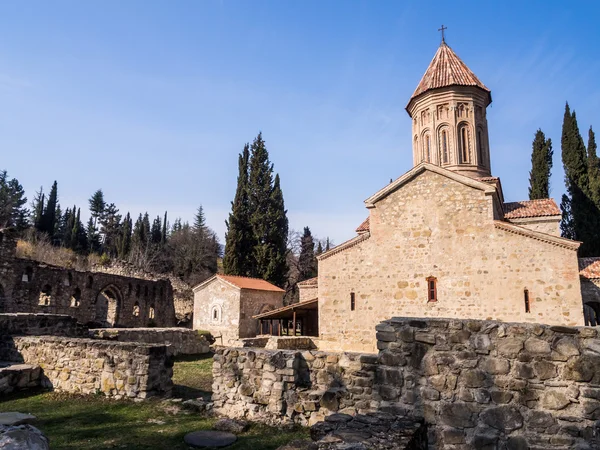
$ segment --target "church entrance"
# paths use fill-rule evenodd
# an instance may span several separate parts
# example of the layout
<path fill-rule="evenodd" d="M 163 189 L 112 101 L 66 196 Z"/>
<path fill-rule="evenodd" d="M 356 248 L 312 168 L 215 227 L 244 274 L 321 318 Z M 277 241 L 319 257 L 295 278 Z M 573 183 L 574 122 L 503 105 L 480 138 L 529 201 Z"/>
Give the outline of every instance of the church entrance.
<path fill-rule="evenodd" d="M 600 325 L 600 302 L 589 302 L 584 304 L 584 317 L 586 326 L 596 326 Z"/>
<path fill-rule="evenodd" d="M 96 320 L 102 327 L 113 327 L 118 323 L 119 310 L 121 303 L 121 295 L 118 289 L 114 285 L 109 285 L 101 290 L 98 294 L 96 300 Z"/>

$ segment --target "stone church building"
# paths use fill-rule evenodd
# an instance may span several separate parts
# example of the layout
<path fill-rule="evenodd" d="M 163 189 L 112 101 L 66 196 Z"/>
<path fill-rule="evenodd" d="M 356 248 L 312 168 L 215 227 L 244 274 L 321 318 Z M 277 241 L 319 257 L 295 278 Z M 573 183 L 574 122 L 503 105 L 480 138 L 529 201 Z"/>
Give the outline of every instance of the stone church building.
<path fill-rule="evenodd" d="M 323 350 L 376 351 L 375 327 L 382 321 L 397 316 L 483 319 L 563 325 L 585 325 L 581 289 L 597 292 L 598 279 L 584 273 L 600 274 L 598 260 L 578 261 L 577 251 L 580 243 L 559 236 L 560 209 L 552 199 L 505 203 L 500 179 L 492 174 L 486 110 L 492 100 L 490 91 L 443 41 L 405 108 L 412 121 L 413 168 L 365 200 L 369 216 L 357 229 L 357 236 L 318 257 L 319 277 L 299 285 L 301 298 L 318 303 L 318 347 Z M 277 316 L 275 311 L 257 317 L 264 321 Z M 586 313 L 594 317 L 595 311 L 587 307 Z"/>

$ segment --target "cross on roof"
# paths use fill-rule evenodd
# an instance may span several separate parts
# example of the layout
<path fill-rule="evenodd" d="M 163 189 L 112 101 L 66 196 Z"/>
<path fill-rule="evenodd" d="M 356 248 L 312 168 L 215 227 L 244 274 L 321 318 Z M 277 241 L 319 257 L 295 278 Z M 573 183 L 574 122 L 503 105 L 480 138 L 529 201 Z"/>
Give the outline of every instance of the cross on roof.
<path fill-rule="evenodd" d="M 444 31 L 448 28 L 446 27 L 442 24 L 441 28 L 437 30 L 440 31 L 441 31 L 442 37 L 442 43 L 445 43 L 445 38 Z"/>

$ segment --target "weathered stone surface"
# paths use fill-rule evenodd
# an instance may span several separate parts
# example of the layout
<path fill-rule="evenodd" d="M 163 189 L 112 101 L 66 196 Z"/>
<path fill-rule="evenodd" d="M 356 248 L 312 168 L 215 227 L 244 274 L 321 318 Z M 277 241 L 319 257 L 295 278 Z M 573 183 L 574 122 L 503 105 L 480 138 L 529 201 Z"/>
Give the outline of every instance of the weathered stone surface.
<path fill-rule="evenodd" d="M 523 425 L 523 418 L 518 409 L 512 406 L 495 406 L 487 409 L 481 413 L 480 418 L 483 422 L 491 427 L 507 432 L 511 432 L 515 430 L 520 429 Z"/>
<path fill-rule="evenodd" d="M 0 425 L 7 426 L 13 426 L 26 424 L 30 424 L 35 423 L 36 417 L 30 414 L 26 414 L 18 412 L 0 412 Z"/>
<path fill-rule="evenodd" d="M 500 375 L 507 374 L 510 369 L 510 364 L 508 360 L 504 358 L 486 358 L 481 361 L 479 367 L 490 374 L 496 375 Z"/>
<path fill-rule="evenodd" d="M 447 403 L 442 406 L 439 419 L 442 424 L 457 428 L 466 428 L 473 427 L 475 423 L 472 411 L 468 405 L 463 403 Z"/>
<path fill-rule="evenodd" d="M 563 409 L 569 405 L 570 401 L 564 393 L 553 390 L 544 393 L 542 401 L 543 406 L 548 409 L 553 410 L 559 410 Z"/>
<path fill-rule="evenodd" d="M 225 418 L 217 420 L 213 427 L 215 430 L 237 434 L 244 432 L 249 428 L 249 423 L 245 421 Z"/>
<path fill-rule="evenodd" d="M 528 338 L 524 344 L 525 350 L 533 354 L 549 354 L 551 351 L 550 344 L 546 341 L 541 339 L 535 338 Z"/>
<path fill-rule="evenodd" d="M 22 425 L 10 426 L 0 425 L 0 448 L 8 450 L 50 450 L 49 442 L 45 435 L 38 429 L 27 424 Z"/>
<path fill-rule="evenodd" d="M 197 431 L 189 433 L 184 436 L 184 442 L 188 445 L 197 448 L 205 448 L 209 447 L 216 448 L 226 447 L 236 442 L 237 438 L 234 434 L 220 431 L 206 431 Z"/>

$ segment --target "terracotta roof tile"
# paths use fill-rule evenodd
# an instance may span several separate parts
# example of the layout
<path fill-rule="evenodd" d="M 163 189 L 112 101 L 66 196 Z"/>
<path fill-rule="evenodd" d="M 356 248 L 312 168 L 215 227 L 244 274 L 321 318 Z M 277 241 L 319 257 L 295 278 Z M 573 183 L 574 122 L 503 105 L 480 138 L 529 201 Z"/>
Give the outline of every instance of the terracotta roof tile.
<path fill-rule="evenodd" d="M 490 91 L 454 52 L 445 42 L 442 42 L 416 89 L 411 97 L 411 100 L 428 90 L 456 85 L 465 86 L 475 86 L 481 88 L 489 93 Z"/>
<path fill-rule="evenodd" d="M 370 217 L 367 217 L 356 229 L 355 231 L 358 233 L 361 233 L 370 231 Z"/>
<path fill-rule="evenodd" d="M 302 287 L 307 286 L 318 286 L 318 277 L 314 277 L 297 283 L 297 285 Z"/>
<path fill-rule="evenodd" d="M 580 276 L 584 278 L 591 279 L 600 279 L 600 257 L 586 257 L 584 258 L 579 258 L 578 260 L 579 264 Z"/>
<path fill-rule="evenodd" d="M 504 218 L 508 219 L 525 218 L 560 215 L 562 213 L 553 199 L 539 199 L 537 200 L 532 200 L 516 202 L 504 203 L 503 207 L 504 209 Z"/>
<path fill-rule="evenodd" d="M 217 274 L 217 277 L 234 285 L 242 289 L 258 290 L 269 291 L 281 292 L 285 292 L 284 290 L 262 279 L 239 276 L 225 275 L 221 274 Z"/>

